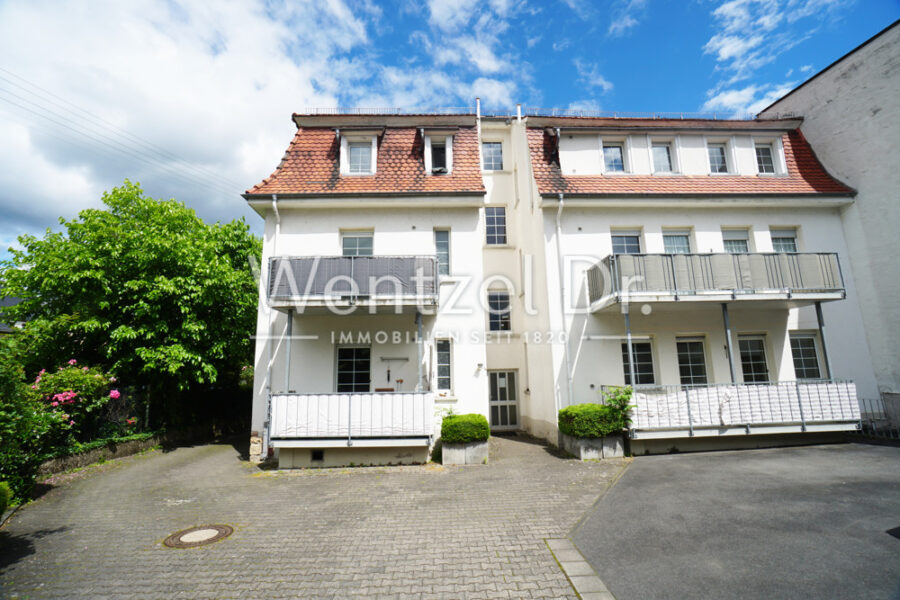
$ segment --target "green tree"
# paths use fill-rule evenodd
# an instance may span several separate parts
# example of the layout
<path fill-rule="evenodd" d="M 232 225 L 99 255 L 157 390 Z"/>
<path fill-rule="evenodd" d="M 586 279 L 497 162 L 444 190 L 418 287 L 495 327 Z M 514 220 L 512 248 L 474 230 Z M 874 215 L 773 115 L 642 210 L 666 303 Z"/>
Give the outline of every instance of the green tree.
<path fill-rule="evenodd" d="M 42 238 L 24 234 L 19 239 L 22 250 L 10 249 L 12 258 L 0 264 L 0 287 L 5 295 L 22 297 L 22 302 L 6 311 L 8 320 L 28 320 L 23 336 L 29 340 L 23 361 L 30 376 L 41 368 L 77 358 L 79 363 L 96 365 L 143 389 L 149 389 L 155 405 L 179 395 L 182 410 L 189 391 L 212 384 L 237 385 L 241 366 L 251 363 L 252 351 L 250 336 L 254 328 L 257 302 L 257 284 L 249 266 L 251 257 L 259 260 L 262 245 L 243 220 L 208 225 L 182 203 L 173 200 L 163 201 L 145 197 L 139 185 L 128 182 L 102 195 L 105 209 L 82 210 L 75 220 L 60 219 L 63 231 L 47 231 Z"/>

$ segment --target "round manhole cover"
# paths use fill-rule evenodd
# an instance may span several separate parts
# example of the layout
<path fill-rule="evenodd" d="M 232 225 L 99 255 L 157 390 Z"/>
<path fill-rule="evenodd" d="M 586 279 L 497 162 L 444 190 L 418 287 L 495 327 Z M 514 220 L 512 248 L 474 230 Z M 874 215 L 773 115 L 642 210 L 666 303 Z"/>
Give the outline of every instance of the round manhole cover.
<path fill-rule="evenodd" d="M 174 533 L 164 540 L 164 545 L 171 548 L 191 548 L 209 544 L 216 542 L 229 536 L 233 533 L 233 528 L 227 525 L 214 524 L 216 525 L 203 525 L 187 529 Z"/>

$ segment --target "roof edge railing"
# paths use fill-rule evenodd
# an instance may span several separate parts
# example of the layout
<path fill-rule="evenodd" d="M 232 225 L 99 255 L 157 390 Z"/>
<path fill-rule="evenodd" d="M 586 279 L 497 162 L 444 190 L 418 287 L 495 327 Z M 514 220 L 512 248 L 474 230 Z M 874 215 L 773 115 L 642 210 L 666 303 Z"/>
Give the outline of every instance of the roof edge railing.
<path fill-rule="evenodd" d="M 670 120 L 742 120 L 749 121 L 757 119 L 755 114 L 746 112 L 728 111 L 699 112 L 681 111 L 614 111 L 561 108 L 522 107 L 522 116 L 545 117 L 593 118 Z M 296 114 L 300 115 L 317 116 L 364 115 L 385 116 L 476 115 L 476 106 L 460 107 L 307 107 Z M 516 110 L 508 110 L 483 108 L 481 114 L 485 117 L 502 117 L 511 118 L 516 116 Z M 796 113 L 773 113 L 760 120 L 772 120 L 797 118 Z"/>

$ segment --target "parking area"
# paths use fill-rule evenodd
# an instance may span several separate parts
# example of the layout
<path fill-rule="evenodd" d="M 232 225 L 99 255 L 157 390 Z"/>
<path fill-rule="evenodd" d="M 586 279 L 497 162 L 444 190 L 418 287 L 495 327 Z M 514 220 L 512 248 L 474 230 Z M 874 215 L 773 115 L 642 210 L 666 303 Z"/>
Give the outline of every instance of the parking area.
<path fill-rule="evenodd" d="M 856 443 L 804 447 L 639 457 L 572 535 L 574 541 L 618 600 L 708 598 L 713 599 L 792 599 L 900 598 L 900 539 L 887 532 L 900 526 L 900 448 Z"/>
<path fill-rule="evenodd" d="M 591 464 L 561 457 L 528 437 L 512 436 L 491 438 L 491 464 L 466 467 L 423 466 L 264 472 L 239 458 L 239 451 L 227 444 L 182 448 L 114 461 L 57 488 L 18 512 L 0 532 L 0 598 L 153 598 L 576 598 L 544 540 L 565 537 L 627 463 L 623 460 Z M 206 524 L 230 526 L 234 533 L 213 544 L 190 548 L 168 548 L 162 543 L 168 535 L 183 529 Z"/>

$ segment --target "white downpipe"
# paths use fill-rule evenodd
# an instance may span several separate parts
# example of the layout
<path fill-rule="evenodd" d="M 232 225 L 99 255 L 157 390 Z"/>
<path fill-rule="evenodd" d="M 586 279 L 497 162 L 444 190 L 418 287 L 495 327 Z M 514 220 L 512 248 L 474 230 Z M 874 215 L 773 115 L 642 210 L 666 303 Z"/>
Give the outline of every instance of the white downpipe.
<path fill-rule="evenodd" d="M 272 367 L 273 359 L 274 315 L 275 311 L 269 308 L 267 333 L 267 357 L 266 380 L 266 390 L 267 402 L 265 420 L 263 424 L 262 447 L 262 454 L 260 458 L 264 460 L 268 455 L 270 440 L 272 401 Z M 272 242 L 271 256 L 277 256 L 277 245 L 280 234 L 280 216 L 277 204 L 277 194 L 272 194 L 272 207 L 275 217 L 275 231 Z M 270 270 L 265 266 L 261 266 L 261 270 L 265 273 L 265 287 L 262 293 L 267 295 L 268 287 L 268 279 L 271 275 Z"/>
<path fill-rule="evenodd" d="M 561 218 L 564 207 L 564 194 L 559 192 L 559 197 L 558 209 L 556 219 L 556 247 L 558 263 L 558 272 L 560 296 L 560 313 L 563 332 L 565 331 L 566 318 L 565 311 L 565 285 L 564 260 L 561 251 Z M 569 350 L 568 346 L 569 342 L 566 336 L 563 334 L 563 345 L 566 371 L 567 399 L 571 403 L 573 395 L 573 386 Z M 557 419 L 561 402 L 557 393 L 556 411 L 557 409 Z"/>

